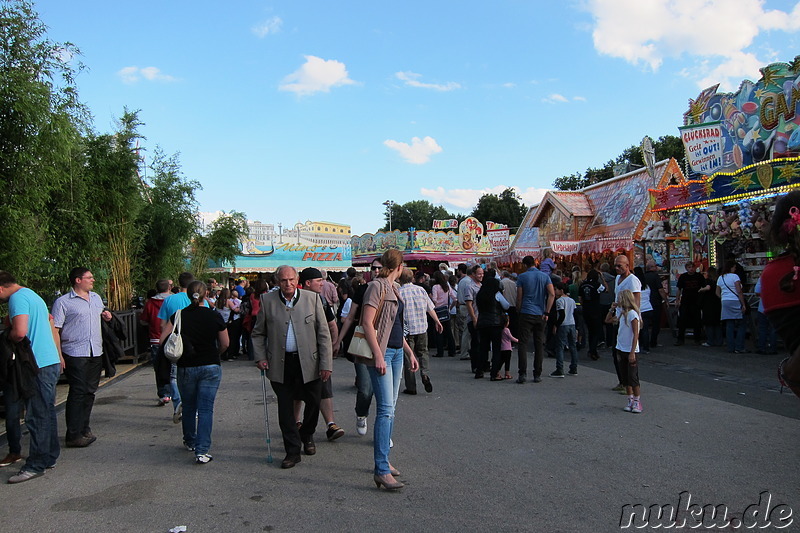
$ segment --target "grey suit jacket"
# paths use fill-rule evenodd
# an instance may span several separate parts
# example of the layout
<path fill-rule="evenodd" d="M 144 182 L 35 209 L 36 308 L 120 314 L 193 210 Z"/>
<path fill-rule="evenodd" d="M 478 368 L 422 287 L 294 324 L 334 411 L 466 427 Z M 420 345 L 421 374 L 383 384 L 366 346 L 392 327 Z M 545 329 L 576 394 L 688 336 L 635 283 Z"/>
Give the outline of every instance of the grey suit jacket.
<path fill-rule="evenodd" d="M 267 292 L 261 296 L 261 306 L 251 335 L 255 361 L 267 360 L 269 364 L 267 376 L 270 381 L 284 383 L 285 351 L 288 327 L 291 321 L 294 330 L 304 383 L 319 379 L 321 370 L 332 370 L 332 341 L 322 302 L 318 294 L 312 291 L 297 289 L 299 296 L 292 308 L 288 308 L 281 299 L 280 291 Z"/>

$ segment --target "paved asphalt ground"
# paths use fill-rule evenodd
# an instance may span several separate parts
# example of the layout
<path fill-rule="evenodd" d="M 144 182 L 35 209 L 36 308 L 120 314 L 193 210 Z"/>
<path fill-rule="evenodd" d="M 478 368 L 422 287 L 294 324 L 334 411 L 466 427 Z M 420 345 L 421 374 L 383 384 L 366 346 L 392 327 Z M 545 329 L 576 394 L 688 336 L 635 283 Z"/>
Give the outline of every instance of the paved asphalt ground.
<path fill-rule="evenodd" d="M 18 485 L 0 485 L 2 532 L 164 532 L 181 525 L 190 532 L 327 531 L 477 531 L 618 532 L 624 504 L 678 504 L 681 492 L 689 491 L 693 503 L 728 506 L 728 518 L 738 518 L 768 490 L 772 507 L 786 503 L 793 511 L 791 525 L 779 531 L 800 531 L 800 398 L 778 392 L 773 371 L 779 356 L 737 355 L 691 345 L 656 349 L 641 362 L 643 415 L 622 412 L 626 398 L 609 390 L 616 382 L 607 350 L 598 362 L 581 361 L 578 376 L 524 384 L 471 379 L 468 362 L 450 358 L 432 359 L 433 394 L 399 395 L 392 459 L 407 487 L 395 494 L 376 489 L 372 481 L 372 417 L 367 437 L 355 434 L 353 371 L 346 359 L 335 360 L 334 385 L 337 421 L 348 434 L 331 444 L 317 431 L 317 453 L 289 471 L 278 468 L 283 454 L 273 393 L 268 391 L 274 463 L 267 463 L 260 375 L 250 362 L 239 361 L 223 363 L 223 380 L 216 402 L 211 464 L 195 466 L 192 453 L 182 449 L 180 427 L 171 423 L 171 407 L 157 407 L 151 368 L 142 366 L 99 390 L 92 426 L 99 440 L 87 449 L 63 449 L 57 466 L 43 477 Z M 8 466 L 0 470 L 0 484 L 17 471 Z M 554 368 L 554 360 L 545 359 L 546 375 Z"/>

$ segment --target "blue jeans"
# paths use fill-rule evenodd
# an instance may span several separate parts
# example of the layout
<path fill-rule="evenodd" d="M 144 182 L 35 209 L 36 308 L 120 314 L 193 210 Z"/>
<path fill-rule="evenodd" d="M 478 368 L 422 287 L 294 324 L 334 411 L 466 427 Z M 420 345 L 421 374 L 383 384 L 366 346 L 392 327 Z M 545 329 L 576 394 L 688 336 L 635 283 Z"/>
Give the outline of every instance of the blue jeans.
<path fill-rule="evenodd" d="M 374 366 L 367 366 L 370 376 L 376 403 L 376 418 L 374 426 L 374 459 L 375 465 L 374 474 L 379 475 L 390 474 L 389 461 L 390 442 L 392 434 L 396 404 L 399 392 L 399 388 L 403 365 L 403 348 L 387 348 L 384 355 L 384 359 L 386 363 L 386 371 L 384 375 L 380 375 Z"/>
<path fill-rule="evenodd" d="M 40 368 L 36 381 L 36 393 L 26 401 L 26 413 L 25 422 L 30 435 L 30 443 L 29 454 L 23 470 L 38 473 L 44 472 L 46 468 L 55 465 L 60 453 L 60 444 L 58 434 L 56 410 L 55 411 L 56 386 L 61 372 L 60 363 Z"/>
<path fill-rule="evenodd" d="M 556 351 L 556 369 L 563 371 L 564 349 L 565 344 L 569 348 L 571 357 L 570 370 L 576 372 L 578 363 L 578 357 L 576 345 L 576 337 L 577 331 L 575 325 L 562 325 L 558 326 L 558 341 Z"/>
<path fill-rule="evenodd" d="M 726 324 L 726 333 L 727 347 L 729 352 L 738 351 L 744 351 L 745 347 L 744 347 L 746 331 L 746 324 L 743 317 L 742 319 L 731 319 L 725 320 Z"/>
<path fill-rule="evenodd" d="M 373 396 L 373 390 L 371 378 L 367 366 L 362 363 L 354 362 L 356 377 L 357 392 L 356 399 L 355 412 L 358 417 L 368 417 L 369 411 Z"/>
<path fill-rule="evenodd" d="M 5 423 L 7 440 L 9 448 L 9 453 L 21 455 L 21 438 L 22 432 L 20 422 L 20 416 L 22 409 L 23 402 L 16 394 L 12 385 L 7 382 L 2 382 L 3 397 L 5 408 Z"/>
<path fill-rule="evenodd" d="M 221 367 L 217 364 L 194 367 L 178 367 L 177 372 L 177 380 L 183 403 L 183 415 L 182 420 L 183 436 L 185 444 L 194 447 L 196 455 L 208 453 L 211 443 L 211 437 L 214 401 L 221 379 Z"/>

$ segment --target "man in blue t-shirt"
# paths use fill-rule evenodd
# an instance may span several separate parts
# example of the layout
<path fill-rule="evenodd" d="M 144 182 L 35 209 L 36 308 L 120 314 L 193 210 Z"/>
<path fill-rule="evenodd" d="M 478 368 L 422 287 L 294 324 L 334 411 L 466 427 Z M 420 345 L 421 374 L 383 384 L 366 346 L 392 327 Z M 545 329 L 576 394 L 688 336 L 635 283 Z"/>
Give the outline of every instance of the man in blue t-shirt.
<path fill-rule="evenodd" d="M 25 422 L 31 438 L 28 458 L 20 471 L 7 481 L 12 484 L 19 483 L 44 475 L 45 469 L 55 466 L 60 453 L 55 404 L 56 384 L 63 368 L 63 361 L 54 338 L 54 329 L 45 303 L 35 292 L 19 285 L 14 277 L 8 272 L 0 271 L 0 301 L 7 301 L 9 305 L 10 327 L 10 338 L 12 342 L 19 342 L 28 337 L 39 371 L 35 380 L 35 394 L 26 400 L 26 409 Z"/>
<path fill-rule="evenodd" d="M 527 271 L 519 275 L 517 281 L 517 303 L 519 312 L 518 375 L 517 383 L 525 383 L 527 376 L 527 360 L 528 342 L 533 336 L 534 346 L 534 365 L 533 380 L 536 384 L 541 381 L 542 366 L 544 349 L 545 329 L 547 318 L 556 296 L 550 276 L 542 272 L 534 266 L 534 257 L 526 256 L 523 260 L 523 265 L 527 266 Z"/>

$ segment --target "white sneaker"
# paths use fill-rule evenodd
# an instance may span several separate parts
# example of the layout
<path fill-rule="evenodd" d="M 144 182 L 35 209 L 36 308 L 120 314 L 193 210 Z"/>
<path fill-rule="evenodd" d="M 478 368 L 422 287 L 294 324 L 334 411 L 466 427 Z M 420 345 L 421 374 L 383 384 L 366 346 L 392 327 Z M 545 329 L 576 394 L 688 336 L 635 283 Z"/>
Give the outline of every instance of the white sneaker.
<path fill-rule="evenodd" d="M 390 437 L 390 448 L 393 448 L 394 444 L 392 439 Z"/>
<path fill-rule="evenodd" d="M 633 407 L 634 401 L 633 397 L 629 397 L 628 400 L 627 406 L 622 409 L 627 412 L 631 412 Z"/>
<path fill-rule="evenodd" d="M 358 416 L 356 423 L 357 431 L 358 435 L 362 436 L 366 435 L 367 431 L 367 417 Z"/>
<path fill-rule="evenodd" d="M 195 460 L 196 464 L 205 464 L 213 460 L 212 456 L 206 453 L 207 454 L 202 454 L 196 455 L 196 456 Z"/>
<path fill-rule="evenodd" d="M 631 412 L 634 413 L 642 413 L 642 409 L 641 402 L 640 400 L 634 400 L 632 401 Z"/>

